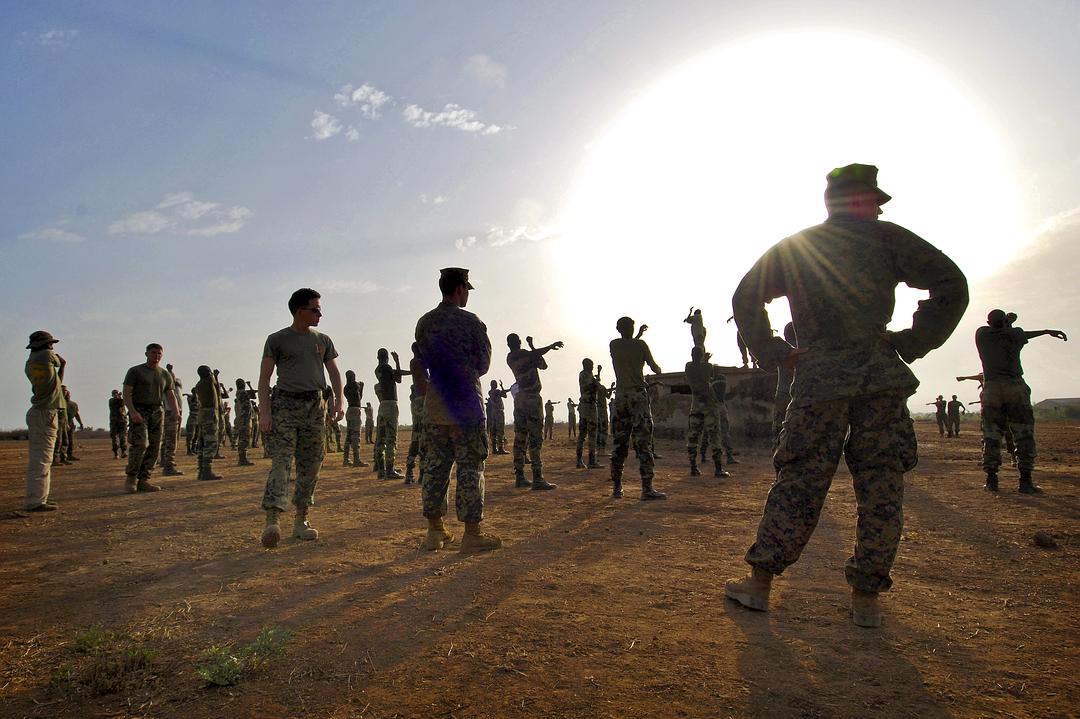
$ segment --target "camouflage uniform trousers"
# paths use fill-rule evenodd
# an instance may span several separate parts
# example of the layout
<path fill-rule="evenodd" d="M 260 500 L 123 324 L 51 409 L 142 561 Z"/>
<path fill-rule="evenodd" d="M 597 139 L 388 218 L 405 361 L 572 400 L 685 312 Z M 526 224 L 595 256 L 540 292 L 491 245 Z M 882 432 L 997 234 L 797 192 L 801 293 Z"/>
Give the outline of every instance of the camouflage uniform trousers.
<path fill-rule="evenodd" d="M 120 418 L 110 418 L 110 436 L 113 454 L 120 453 L 127 454 L 126 423 L 124 419 Z"/>
<path fill-rule="evenodd" d="M 128 476 L 134 476 L 143 481 L 148 480 L 156 464 L 162 440 L 164 413 L 161 407 L 135 406 L 143 420 L 140 424 L 134 424 L 129 416 L 128 442 L 129 446 L 128 462 L 125 471 Z"/>
<path fill-rule="evenodd" d="M 72 460 L 75 456 L 75 441 L 76 425 L 73 418 L 69 417 L 66 431 L 68 439 L 67 452 L 67 459 Z"/>
<path fill-rule="evenodd" d="M 250 411 L 237 413 L 236 424 L 237 447 L 239 452 L 245 452 L 250 446 L 252 421 L 251 423 L 251 415 Z"/>
<path fill-rule="evenodd" d="M 202 439 L 202 443 L 199 452 L 199 458 L 208 466 L 213 460 L 217 452 L 219 438 L 217 433 L 218 423 L 217 413 L 211 408 L 200 408 L 198 412 L 197 421 Z"/>
<path fill-rule="evenodd" d="M 351 452 L 353 464 L 360 462 L 360 436 L 363 423 L 363 410 L 359 407 L 353 407 L 347 408 L 346 415 L 346 432 L 343 462 L 348 462 Z"/>
<path fill-rule="evenodd" d="M 236 443 L 231 424 L 225 420 L 224 413 L 219 423 L 219 429 L 221 430 L 218 436 L 218 443 L 222 445 L 226 437 L 228 440 L 232 449 L 236 449 Z"/>
<path fill-rule="evenodd" d="M 287 396 L 281 391 L 276 391 L 271 400 L 271 431 L 264 435 L 265 445 L 272 460 L 261 505 L 264 510 L 287 511 L 287 490 L 291 469 L 295 460 L 296 476 L 293 503 L 296 508 L 312 506 L 320 469 L 324 458 L 324 445 L 326 404 L 319 395 L 311 398 Z"/>
<path fill-rule="evenodd" d="M 1017 469 L 1022 473 L 1029 473 L 1033 470 L 1036 453 L 1036 445 L 1034 433 L 1034 417 L 1030 399 L 1030 389 L 1023 380 L 1016 382 L 986 382 L 979 396 L 982 401 L 983 469 L 988 473 L 996 473 L 1001 465 L 1001 446 L 1003 437 L 1011 430 L 1015 444 Z"/>
<path fill-rule="evenodd" d="M 500 452 L 504 451 L 506 438 L 505 437 L 505 415 L 503 409 L 496 409 L 490 413 L 487 419 L 487 430 L 490 442 L 490 447 L 493 452 Z"/>
<path fill-rule="evenodd" d="M 412 418 L 412 429 L 406 464 L 407 468 L 412 468 L 415 464 L 418 457 L 423 471 L 423 458 L 425 451 L 423 440 L 425 409 L 425 401 L 423 396 L 412 399 L 410 407 Z"/>
<path fill-rule="evenodd" d="M 614 400 L 613 433 L 613 452 L 611 460 L 611 478 L 621 480 L 624 465 L 632 441 L 639 464 L 639 469 L 643 483 L 652 481 L 654 475 L 653 422 L 648 395 L 644 388 L 618 391 Z"/>
<path fill-rule="evenodd" d="M 595 457 L 598 444 L 598 421 L 595 407 L 587 407 L 582 403 L 578 408 L 577 452 L 579 456 L 583 453 L 587 442 L 588 448 L 588 454 L 591 459 Z"/>
<path fill-rule="evenodd" d="M 597 416 L 597 421 L 596 438 L 598 451 L 606 451 L 607 437 L 610 429 L 609 418 L 609 408 L 606 402 L 598 405 Z"/>
<path fill-rule="evenodd" d="M 57 432 L 52 460 L 52 464 L 58 464 L 61 460 L 66 459 L 70 445 L 71 438 L 68 429 L 67 414 L 66 409 L 62 408 L 57 410 Z"/>
<path fill-rule="evenodd" d="M 373 438 L 374 432 L 374 422 L 370 420 L 365 419 L 364 432 L 365 442 L 369 444 L 373 444 L 374 442 Z"/>
<path fill-rule="evenodd" d="M 945 436 L 948 423 L 947 416 L 943 413 L 936 413 L 935 417 L 937 424 L 940 436 Z"/>
<path fill-rule="evenodd" d="M 164 468 L 174 467 L 177 441 L 179 430 L 179 417 L 173 412 L 165 411 L 162 430 L 161 465 Z"/>
<path fill-rule="evenodd" d="M 576 437 L 577 433 L 577 421 L 575 418 L 568 416 L 568 438 L 572 438 Z"/>
<path fill-rule="evenodd" d="M 544 424 L 544 439 L 553 439 L 553 435 L 554 421 L 553 417 L 545 417 Z"/>
<path fill-rule="evenodd" d="M 376 431 L 375 454 L 374 466 L 377 472 L 389 472 L 395 468 L 397 431 L 399 419 L 399 410 L 397 401 L 391 400 L 384 400 L 379 403 L 378 414 L 378 422 Z"/>
<path fill-rule="evenodd" d="M 488 450 L 484 422 L 478 421 L 474 424 L 460 428 L 454 425 L 426 424 L 424 431 L 424 451 L 421 486 L 423 513 L 426 518 L 444 517 L 448 511 L 448 495 L 451 467 L 457 463 L 457 479 L 455 497 L 457 519 L 464 523 L 478 523 L 483 520 L 485 491 L 484 468 Z"/>
<path fill-rule="evenodd" d="M 917 442 L 903 393 L 885 392 L 861 397 L 823 401 L 807 405 L 791 403 L 773 460 L 778 475 L 771 489 L 757 531 L 756 540 L 744 557 L 750 565 L 778 574 L 797 561 L 816 526 L 841 455 L 845 458 L 852 477 L 857 506 L 855 554 L 846 561 L 845 574 L 849 585 L 862 592 L 887 591 L 891 586 L 890 572 L 900 540 L 903 523 L 903 474 L 917 464 Z"/>
<path fill-rule="evenodd" d="M 961 423 L 959 412 L 954 415 L 949 415 L 948 420 L 948 437 L 958 437 L 960 432 L 960 421 Z"/>
<path fill-rule="evenodd" d="M 794 370 L 781 367 L 778 370 L 778 377 L 777 386 L 774 403 L 774 417 L 773 421 L 774 441 L 774 449 L 783 425 L 787 409 L 791 399 L 791 384 L 794 378 Z"/>
<path fill-rule="evenodd" d="M 703 434 L 712 450 L 713 461 L 719 466 L 723 459 L 723 454 L 720 425 L 720 418 L 717 406 L 713 405 L 698 405 L 689 415 L 687 438 L 687 449 L 689 457 L 692 461 L 696 458 L 699 448 L 699 444 Z"/>
<path fill-rule="evenodd" d="M 193 411 L 189 411 L 189 415 L 185 424 L 186 444 L 190 451 L 194 452 L 194 440 L 197 434 L 198 418 L 198 410 Z"/>
<path fill-rule="evenodd" d="M 514 432 L 513 463 L 516 477 L 524 477 L 525 458 L 527 451 L 531 464 L 533 478 L 542 477 L 542 467 L 541 450 L 544 437 L 543 430 L 544 416 L 543 401 L 538 393 L 520 392 L 514 400 Z"/>

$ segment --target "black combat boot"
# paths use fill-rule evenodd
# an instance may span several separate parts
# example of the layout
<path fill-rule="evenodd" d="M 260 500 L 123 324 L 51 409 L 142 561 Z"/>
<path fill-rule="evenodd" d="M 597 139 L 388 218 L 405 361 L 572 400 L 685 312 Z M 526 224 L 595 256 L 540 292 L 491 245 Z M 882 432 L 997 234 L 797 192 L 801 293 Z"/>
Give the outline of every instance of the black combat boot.
<path fill-rule="evenodd" d="M 578 449 L 576 453 L 576 468 L 579 469 L 586 468 L 586 466 L 582 460 L 582 450 Z"/>
<path fill-rule="evenodd" d="M 1030 472 L 1024 472 L 1020 474 L 1019 487 L 1018 492 L 1025 494 L 1035 494 L 1043 492 L 1042 488 L 1039 486 L 1034 484 Z"/>
<path fill-rule="evenodd" d="M 531 487 L 531 483 L 526 479 L 523 471 L 519 471 L 515 470 L 515 488 L 527 488 Z"/>
<path fill-rule="evenodd" d="M 550 490 L 555 489 L 557 485 L 546 481 L 543 477 L 540 463 L 534 463 L 532 466 L 532 481 L 531 486 L 532 490 L 537 491 Z"/>
<path fill-rule="evenodd" d="M 590 452 L 589 457 L 589 461 L 587 467 L 589 469 L 603 468 L 605 465 L 597 461 L 595 453 Z"/>
<path fill-rule="evenodd" d="M 729 472 L 726 471 L 722 468 L 721 455 L 717 454 L 714 458 L 714 477 L 719 478 L 727 478 L 731 476 Z"/>
<path fill-rule="evenodd" d="M 999 492 L 998 481 L 998 477 L 996 472 L 987 472 L 986 482 L 984 486 L 984 490 L 992 492 Z"/>
<path fill-rule="evenodd" d="M 702 474 L 699 468 L 697 460 L 697 449 L 688 451 L 690 466 L 690 477 L 700 477 Z"/>
<path fill-rule="evenodd" d="M 642 488 L 641 499 L 642 501 L 653 500 L 663 500 L 667 498 L 667 495 L 654 489 L 652 485 L 652 477 L 648 478 L 642 478 Z"/>
<path fill-rule="evenodd" d="M 613 488 L 612 495 L 613 498 L 620 499 L 623 497 L 623 489 L 622 484 L 621 475 L 617 475 L 612 477 Z"/>

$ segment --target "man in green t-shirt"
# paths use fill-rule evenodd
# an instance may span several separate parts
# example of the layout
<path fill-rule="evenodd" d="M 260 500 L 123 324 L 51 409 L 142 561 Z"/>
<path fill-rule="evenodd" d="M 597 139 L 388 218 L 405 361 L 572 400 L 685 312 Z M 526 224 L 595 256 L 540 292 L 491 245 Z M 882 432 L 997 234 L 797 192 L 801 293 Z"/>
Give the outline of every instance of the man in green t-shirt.
<path fill-rule="evenodd" d="M 26 476 L 26 508 L 30 511 L 54 511 L 59 507 L 49 500 L 51 481 L 51 467 L 58 428 L 57 410 L 63 405 L 61 386 L 66 364 L 65 360 L 52 351 L 53 345 L 59 341 L 46 331 L 40 330 L 30 335 L 27 347 L 30 351 L 24 370 L 32 388 L 31 406 L 26 415 L 29 443 Z"/>
<path fill-rule="evenodd" d="M 108 404 L 109 408 L 110 436 L 114 458 L 127 457 L 126 427 L 127 419 L 126 411 L 120 391 L 113 389 Z"/>
<path fill-rule="evenodd" d="M 666 499 L 666 494 L 653 489 L 654 463 L 653 420 L 642 368 L 647 364 L 654 373 L 659 374 L 661 369 L 654 359 L 646 342 L 638 337 L 634 337 L 634 319 L 622 316 L 615 325 L 620 337 L 610 341 L 609 349 L 616 378 L 616 393 L 613 411 L 613 452 L 611 462 L 611 477 L 613 484 L 613 497 L 622 497 L 622 471 L 632 441 L 639 464 L 642 487 L 641 500 Z"/>
<path fill-rule="evenodd" d="M 129 455 L 126 470 L 125 492 L 158 492 L 162 487 L 150 483 L 150 477 L 160 450 L 164 421 L 163 405 L 168 404 L 179 415 L 172 375 L 160 364 L 163 354 L 163 347 L 157 343 L 149 343 L 145 349 L 146 363 L 132 367 L 128 370 L 123 383 L 123 398 L 129 414 Z"/>
<path fill-rule="evenodd" d="M 292 501 L 296 511 L 293 532 L 295 538 L 314 541 L 319 534 L 307 521 L 325 452 L 324 443 L 327 413 L 323 395 L 328 374 L 332 388 L 330 415 L 333 422 L 339 422 L 344 415 L 342 378 L 335 360 L 339 355 L 331 339 L 315 329 L 322 315 L 319 293 L 309 288 L 301 288 L 293 293 L 287 304 L 293 319 L 291 325 L 268 336 L 264 347 L 258 386 L 259 422 L 272 463 L 263 495 L 262 506 L 266 513 L 266 525 L 261 537 L 262 546 L 269 549 L 277 546 L 281 536 L 278 516 L 287 509 L 287 490 L 291 465 L 295 465 L 295 487 Z M 276 369 L 277 379 L 271 401 L 270 380 Z"/>

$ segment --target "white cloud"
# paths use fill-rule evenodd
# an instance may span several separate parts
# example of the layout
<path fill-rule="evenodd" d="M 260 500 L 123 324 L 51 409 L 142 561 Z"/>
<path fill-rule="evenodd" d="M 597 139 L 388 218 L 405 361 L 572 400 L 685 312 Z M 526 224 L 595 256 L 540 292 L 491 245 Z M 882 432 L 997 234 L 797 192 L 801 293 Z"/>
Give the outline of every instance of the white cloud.
<path fill-rule="evenodd" d="M 503 247 L 521 241 L 538 242 L 557 238 L 561 232 L 555 224 L 545 220 L 545 211 L 543 205 L 532 198 L 524 197 L 515 202 L 510 213 L 513 222 L 503 225 L 492 225 L 486 232 L 455 239 L 455 247 L 461 252 L 477 245 L 493 248 Z"/>
<path fill-rule="evenodd" d="M 501 88 L 505 87 L 508 72 L 505 66 L 493 60 L 490 56 L 483 54 L 474 54 L 465 61 L 463 69 L 464 74 L 481 85 L 487 87 Z"/>
<path fill-rule="evenodd" d="M 423 204 L 440 205 L 445 203 L 449 200 L 446 196 L 440 195 L 430 196 L 424 193 L 419 196 L 419 201 Z"/>
<path fill-rule="evenodd" d="M 455 240 L 456 249 L 463 252 L 472 247 L 477 243 L 477 237 L 473 236 L 467 236 Z"/>
<path fill-rule="evenodd" d="M 310 125 L 314 132 L 314 139 L 320 141 L 328 139 L 338 134 L 342 131 L 342 124 L 337 118 L 330 114 L 315 110 Z"/>
<path fill-rule="evenodd" d="M 22 240 L 73 243 L 85 241 L 86 237 L 64 228 L 69 222 L 65 220 L 52 223 L 49 225 L 19 235 L 18 239 Z"/>
<path fill-rule="evenodd" d="M 402 115 L 405 122 L 415 127 L 422 128 L 437 126 L 444 126 L 467 132 L 472 132 L 484 135 L 491 135 L 513 128 L 491 124 L 487 124 L 478 120 L 476 112 L 462 107 L 453 103 L 448 103 L 442 110 L 435 112 L 426 110 L 415 104 L 410 104 L 403 110 Z"/>
<path fill-rule="evenodd" d="M 377 284 L 368 280 L 329 280 L 321 283 L 318 288 L 321 293 L 352 294 L 366 294 L 378 291 L 382 288 Z"/>
<path fill-rule="evenodd" d="M 367 119 L 377 119 L 381 113 L 381 108 L 392 100 L 391 96 L 366 82 L 354 90 L 351 84 L 344 85 L 334 96 L 335 101 L 341 108 L 348 108 L 355 107 L 359 109 L 363 117 Z"/>
<path fill-rule="evenodd" d="M 1058 213 L 1047 218 L 1040 222 L 1035 231 L 1035 237 L 1051 234 L 1080 223 L 1080 207 L 1076 207 L 1071 209 Z"/>
<path fill-rule="evenodd" d="M 48 47 L 56 47 L 65 46 L 81 33 L 76 29 L 71 29 L 53 28 L 41 33 L 37 36 L 37 40 L 40 45 Z"/>
<path fill-rule="evenodd" d="M 126 234 L 152 235 L 164 232 L 179 235 L 210 237 L 239 232 L 254 214 L 250 209 L 240 206 L 225 207 L 220 203 L 197 200 L 190 191 L 166 194 L 154 209 L 130 213 L 111 223 L 107 229 L 109 235 Z"/>
<path fill-rule="evenodd" d="M 353 142 L 358 141 L 360 137 L 360 133 L 354 126 L 350 126 L 346 132 L 345 135 L 349 142 Z"/>

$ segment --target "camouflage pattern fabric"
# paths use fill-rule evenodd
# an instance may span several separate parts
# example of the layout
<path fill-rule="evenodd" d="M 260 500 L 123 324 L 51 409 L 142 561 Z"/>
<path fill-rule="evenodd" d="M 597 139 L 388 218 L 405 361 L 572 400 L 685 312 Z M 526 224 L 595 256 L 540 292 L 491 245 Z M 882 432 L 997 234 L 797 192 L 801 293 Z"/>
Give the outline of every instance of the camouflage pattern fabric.
<path fill-rule="evenodd" d="M 774 417 L 773 421 L 774 443 L 778 440 L 788 406 L 791 399 L 791 386 L 794 376 L 794 369 L 785 367 L 778 367 L 777 372 L 778 379 L 774 403 Z"/>
<path fill-rule="evenodd" d="M 296 480 L 293 501 L 295 507 L 300 508 L 312 506 L 314 493 L 319 477 L 319 473 L 324 457 L 325 403 L 320 397 L 305 399 L 286 395 L 280 391 L 275 391 L 271 401 L 271 432 L 264 436 L 265 445 L 272 461 L 261 506 L 265 510 L 275 509 L 282 512 L 287 510 L 287 488 L 291 469 L 295 460 Z"/>
<path fill-rule="evenodd" d="M 607 438 L 609 431 L 609 404 L 608 399 L 610 395 L 607 388 L 600 386 L 597 392 L 597 448 L 601 451 L 606 450 Z"/>
<path fill-rule="evenodd" d="M 164 417 L 162 432 L 162 447 L 161 464 L 163 468 L 175 467 L 175 457 L 179 432 L 179 418 L 175 413 L 166 411 Z"/>
<path fill-rule="evenodd" d="M 690 412 L 687 436 L 687 451 L 691 460 L 695 459 L 699 450 L 699 444 L 704 435 L 708 444 L 712 449 L 713 460 L 719 467 L 723 458 L 723 446 L 721 435 L 719 414 L 716 407 L 701 406 L 701 411 Z"/>
<path fill-rule="evenodd" d="M 126 468 L 127 475 L 136 477 L 140 480 L 148 480 L 156 464 L 162 440 L 164 413 L 161 407 L 135 407 L 144 421 L 138 425 L 129 420 L 128 441 L 129 447 L 128 462 Z"/>
<path fill-rule="evenodd" d="M 395 468 L 397 431 L 399 419 L 399 409 L 396 401 L 383 400 L 379 403 L 375 446 L 374 451 L 375 455 L 374 464 L 377 472 L 389 472 Z"/>
<path fill-rule="evenodd" d="M 205 462 L 212 462 L 218 450 L 219 438 L 217 434 L 218 422 L 217 414 L 212 407 L 205 409 L 199 408 L 197 420 L 202 440 L 199 452 L 199 458 Z"/>
<path fill-rule="evenodd" d="M 996 473 L 1001 465 L 1001 441 L 1011 431 L 1015 443 L 1017 468 L 1022 474 L 1033 471 L 1036 454 L 1033 411 L 1030 400 L 1030 387 L 1021 380 L 1009 382 L 986 381 L 980 394 L 982 402 L 983 468 L 987 473 Z"/>
<path fill-rule="evenodd" d="M 246 405 L 248 407 L 247 411 L 239 411 L 236 420 L 236 427 L 237 447 L 239 452 L 246 452 L 251 445 L 251 431 L 252 425 L 250 409 L 250 405 L 245 402 L 242 406 Z"/>
<path fill-rule="evenodd" d="M 778 474 L 767 500 L 755 542 L 745 555 L 747 563 L 777 575 L 797 560 L 816 526 L 841 455 L 845 457 L 852 478 L 858 509 L 855 552 L 844 568 L 849 585 L 862 592 L 887 591 L 891 585 L 890 573 L 902 532 L 903 474 L 917 464 L 917 445 L 913 425 L 906 407 L 906 392 L 887 392 L 855 398 L 823 401 L 789 408 L 773 461 Z"/>
<path fill-rule="evenodd" d="M 110 436 L 112 447 L 114 454 L 118 452 L 123 453 L 127 453 L 126 419 L 115 419 L 110 418 Z"/>
<path fill-rule="evenodd" d="M 422 468 L 424 455 L 423 438 L 424 424 L 425 402 L 424 396 L 414 397 L 411 401 L 410 408 L 412 416 L 412 430 L 410 442 L 407 455 L 407 467 L 412 467 L 419 456 Z"/>
<path fill-rule="evenodd" d="M 457 463 L 457 479 L 455 495 L 455 507 L 458 520 L 464 523 L 478 523 L 483 520 L 485 491 L 484 468 L 488 450 L 484 422 L 476 422 L 463 427 L 441 424 L 427 424 L 424 431 L 425 455 L 422 459 L 422 478 L 421 485 L 423 513 L 426 518 L 444 517 L 448 511 L 448 493 L 451 467 Z"/>
<path fill-rule="evenodd" d="M 623 390 L 617 388 L 616 394 L 613 404 L 613 451 L 611 459 L 611 476 L 613 480 L 622 478 L 623 468 L 632 442 L 639 463 L 639 470 L 643 481 L 651 482 L 654 474 L 653 437 L 653 420 L 647 391 L 643 388 L 634 388 Z"/>
<path fill-rule="evenodd" d="M 372 445 L 373 441 L 375 424 L 373 418 L 372 413 L 365 409 L 365 422 L 364 426 L 365 442 Z"/>
<path fill-rule="evenodd" d="M 531 463 L 533 477 L 540 477 L 542 473 L 541 449 L 543 442 L 543 433 L 544 413 L 541 395 L 524 392 L 520 392 L 514 399 L 514 438 L 513 455 L 515 476 L 522 477 L 524 473 L 526 450 Z"/>
<path fill-rule="evenodd" d="M 361 407 L 357 406 L 352 406 L 347 409 L 346 414 L 346 434 L 344 452 L 345 461 L 350 461 L 350 452 L 354 464 L 360 462 L 360 453 L 359 449 L 360 441 L 360 436 L 363 424 L 363 412 Z"/>
<path fill-rule="evenodd" d="M 57 410 L 57 431 L 52 462 L 53 464 L 57 464 L 63 459 L 67 457 L 70 448 L 71 438 L 67 416 L 66 405 Z"/>

